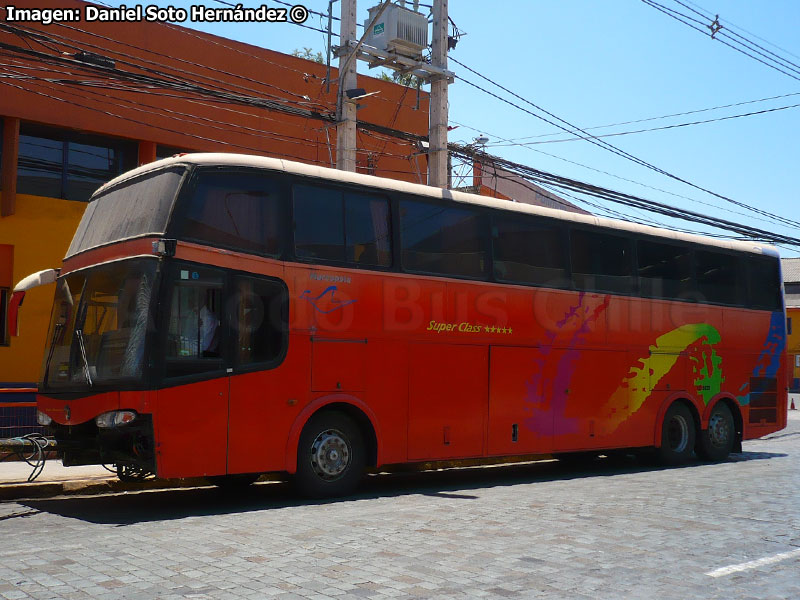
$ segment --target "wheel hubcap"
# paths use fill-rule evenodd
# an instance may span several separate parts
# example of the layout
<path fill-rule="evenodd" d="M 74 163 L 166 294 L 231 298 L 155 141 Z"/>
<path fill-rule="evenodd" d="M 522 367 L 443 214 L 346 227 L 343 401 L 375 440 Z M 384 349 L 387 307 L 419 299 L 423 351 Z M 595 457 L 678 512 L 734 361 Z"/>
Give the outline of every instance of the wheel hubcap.
<path fill-rule="evenodd" d="M 708 435 L 709 442 L 716 448 L 725 447 L 729 442 L 731 433 L 728 421 L 718 414 L 714 414 L 709 420 Z"/>
<path fill-rule="evenodd" d="M 322 432 L 315 438 L 311 450 L 311 463 L 318 476 L 326 480 L 333 480 L 342 476 L 349 466 L 350 458 L 350 449 L 344 435 L 337 430 L 331 429 Z"/>
<path fill-rule="evenodd" d="M 670 448 L 676 453 L 681 453 L 685 451 L 688 445 L 689 437 L 689 426 L 686 420 L 683 416 L 678 415 L 673 417 L 670 421 L 668 429 L 668 443 Z"/>

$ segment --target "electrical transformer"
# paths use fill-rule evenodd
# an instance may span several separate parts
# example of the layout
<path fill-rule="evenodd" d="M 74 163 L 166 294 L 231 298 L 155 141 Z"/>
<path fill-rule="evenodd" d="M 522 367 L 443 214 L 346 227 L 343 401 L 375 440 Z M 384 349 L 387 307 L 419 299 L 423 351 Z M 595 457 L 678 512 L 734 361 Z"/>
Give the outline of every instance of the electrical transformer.
<path fill-rule="evenodd" d="M 402 6 L 392 4 L 385 9 L 376 23 L 368 30 L 365 43 L 380 50 L 394 52 L 400 55 L 419 60 L 428 44 L 428 22 L 426 16 Z M 380 6 L 369 8 L 369 15 L 365 23 L 365 27 L 369 27 L 378 11 Z"/>

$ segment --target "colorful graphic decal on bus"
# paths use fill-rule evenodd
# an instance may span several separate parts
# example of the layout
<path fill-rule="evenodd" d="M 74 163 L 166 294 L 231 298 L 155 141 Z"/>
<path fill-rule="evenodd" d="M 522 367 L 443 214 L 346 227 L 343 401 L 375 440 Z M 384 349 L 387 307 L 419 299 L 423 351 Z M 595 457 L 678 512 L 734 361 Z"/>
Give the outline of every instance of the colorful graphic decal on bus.
<path fill-rule="evenodd" d="M 337 290 L 337 286 L 331 285 L 318 295 L 314 297 L 311 296 L 311 290 L 304 290 L 299 298 L 309 302 L 317 312 L 324 314 L 329 314 L 357 301 L 358 300 L 354 299 L 342 302 L 339 298 L 335 296 Z"/>
<path fill-rule="evenodd" d="M 577 303 L 570 308 L 561 320 L 557 322 L 555 330 L 545 332 L 546 342 L 539 347 L 535 365 L 535 373 L 526 384 L 527 393 L 525 401 L 528 410 L 532 411 L 533 415 L 525 420 L 524 424 L 528 430 L 541 435 L 549 434 L 552 428 L 552 414 L 560 416 L 559 432 L 572 433 L 578 430 L 579 418 L 565 418 L 568 389 L 581 355 L 580 346 L 584 344 L 592 326 L 608 308 L 611 296 L 605 296 L 600 304 L 593 306 L 587 302 L 586 292 L 580 292 Z M 555 345 L 560 347 L 567 346 L 557 363 L 555 377 L 547 377 L 549 360 Z M 564 344 L 564 331 L 572 333 Z M 549 399 L 550 411 L 546 410 Z"/>
<path fill-rule="evenodd" d="M 720 340 L 720 335 L 716 328 L 708 324 L 700 323 L 683 325 L 658 337 L 655 344 L 649 347 L 650 355 L 637 360 L 638 365 L 632 366 L 624 380 L 606 403 L 601 413 L 602 433 L 612 433 L 628 418 L 637 412 L 649 397 L 658 382 L 670 372 L 680 357 L 680 353 L 688 350 L 693 372 L 696 377 L 693 381 L 706 404 L 717 394 L 724 379 L 721 366 L 721 360 L 714 347 Z"/>
<path fill-rule="evenodd" d="M 780 365 L 780 360 L 784 349 L 786 337 L 785 328 L 785 318 L 783 312 L 772 312 L 768 331 L 756 364 L 751 374 L 751 378 L 775 378 Z M 746 381 L 741 387 L 737 399 L 742 406 L 750 403 L 750 382 Z"/>

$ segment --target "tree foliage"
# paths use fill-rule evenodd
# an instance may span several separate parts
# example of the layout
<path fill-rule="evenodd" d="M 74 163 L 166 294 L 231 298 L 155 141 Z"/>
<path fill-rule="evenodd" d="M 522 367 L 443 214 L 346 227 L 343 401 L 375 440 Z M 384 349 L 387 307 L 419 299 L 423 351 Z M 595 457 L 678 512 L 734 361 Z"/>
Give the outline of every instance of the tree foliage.
<path fill-rule="evenodd" d="M 321 51 L 314 52 L 311 48 L 305 46 L 302 50 L 296 49 L 292 51 L 292 56 L 301 58 L 315 62 L 321 64 L 325 64 L 325 59 Z"/>

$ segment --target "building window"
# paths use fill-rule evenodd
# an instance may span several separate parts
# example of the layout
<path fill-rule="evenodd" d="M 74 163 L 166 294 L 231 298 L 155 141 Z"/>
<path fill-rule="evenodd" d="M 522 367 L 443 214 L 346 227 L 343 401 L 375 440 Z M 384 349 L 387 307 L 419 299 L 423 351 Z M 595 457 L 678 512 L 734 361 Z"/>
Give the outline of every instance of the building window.
<path fill-rule="evenodd" d="M 787 317 L 787 335 L 792 335 L 792 319 L 791 317 Z"/>
<path fill-rule="evenodd" d="M 135 142 L 100 136 L 85 135 L 66 130 L 23 124 L 20 129 L 18 177 L 17 188 L 18 193 L 81 201 L 87 201 L 94 191 L 109 180 L 136 166 L 137 150 Z"/>

